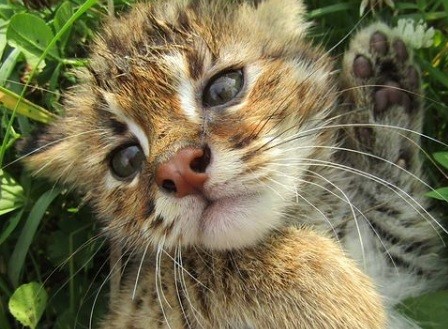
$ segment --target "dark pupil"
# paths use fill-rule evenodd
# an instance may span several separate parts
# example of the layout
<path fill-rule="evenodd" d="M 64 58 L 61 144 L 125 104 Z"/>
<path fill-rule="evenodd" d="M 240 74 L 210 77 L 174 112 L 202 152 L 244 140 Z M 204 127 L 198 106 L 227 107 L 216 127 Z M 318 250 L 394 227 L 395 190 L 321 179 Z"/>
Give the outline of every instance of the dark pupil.
<path fill-rule="evenodd" d="M 243 84 L 243 75 L 241 70 L 233 71 L 222 74 L 214 78 L 207 86 L 204 91 L 203 97 L 203 101 L 204 105 L 210 107 L 224 104 L 233 99 L 239 92 L 242 88 Z"/>
<path fill-rule="evenodd" d="M 144 158 L 143 152 L 140 147 L 136 145 L 133 145 L 116 151 L 111 160 L 111 168 L 114 174 L 119 178 L 127 178 L 134 175 L 141 168 Z"/>

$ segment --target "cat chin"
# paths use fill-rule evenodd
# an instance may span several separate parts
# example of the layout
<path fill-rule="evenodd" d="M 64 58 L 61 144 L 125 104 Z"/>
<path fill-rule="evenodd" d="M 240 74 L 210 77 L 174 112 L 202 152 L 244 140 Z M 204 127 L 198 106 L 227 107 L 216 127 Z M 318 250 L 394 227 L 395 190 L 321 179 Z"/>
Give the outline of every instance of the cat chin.
<path fill-rule="evenodd" d="M 261 195 L 243 195 L 243 196 L 223 198 L 212 202 L 206 207 L 201 217 L 199 230 L 199 243 L 207 248 L 222 250 L 237 249 L 253 245 L 279 224 L 279 220 L 280 216 L 276 215 L 269 199 Z"/>
<path fill-rule="evenodd" d="M 167 221 L 172 223 L 172 235 L 165 237 L 165 246 L 175 247 L 178 242 L 178 237 L 181 236 L 181 246 L 195 246 L 212 250 L 225 250 L 238 249 L 254 245 L 274 229 L 281 225 L 281 209 L 277 209 L 279 204 L 270 192 L 261 193 L 233 196 L 219 198 L 213 201 L 207 201 L 202 195 L 191 195 L 177 201 L 165 199 L 163 203 L 158 204 Z"/>

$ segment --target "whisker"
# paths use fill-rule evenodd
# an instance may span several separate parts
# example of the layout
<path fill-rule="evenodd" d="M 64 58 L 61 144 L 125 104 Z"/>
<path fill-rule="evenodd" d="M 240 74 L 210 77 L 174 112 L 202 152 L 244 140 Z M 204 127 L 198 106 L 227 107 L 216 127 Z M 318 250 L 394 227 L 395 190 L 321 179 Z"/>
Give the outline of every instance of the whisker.
<path fill-rule="evenodd" d="M 106 284 L 110 278 L 113 272 L 114 271 L 109 271 L 109 272 L 104 280 L 101 284 L 94 298 L 92 307 L 90 312 L 89 321 L 89 329 L 92 329 L 93 327 L 94 311 L 100 294 Z M 88 292 L 90 289 L 93 285 L 93 283 L 103 267 L 108 263 L 103 263 L 105 264 L 102 264 L 100 269 L 87 290 Z M 125 255 L 125 253 L 119 258 L 120 262 L 121 260 Z M 125 264 L 125 268 L 128 261 L 129 263 L 130 258 L 131 257 L 129 257 Z M 118 260 L 116 264 L 120 263 L 118 262 Z"/>
<path fill-rule="evenodd" d="M 437 139 L 411 129 L 406 128 L 398 126 L 388 125 L 383 124 L 363 123 L 350 123 L 348 124 L 335 124 L 312 128 L 302 131 L 291 137 L 279 143 L 272 145 L 268 145 L 270 146 L 264 150 L 268 150 L 299 139 L 303 137 L 302 135 L 317 132 L 326 129 L 343 128 L 350 127 L 348 128 L 357 127 L 367 127 L 382 128 L 394 130 L 399 130 L 413 134 L 436 143 L 447 148 L 448 144 L 438 140 Z"/>
<path fill-rule="evenodd" d="M 54 292 L 53 296 L 56 296 L 75 276 L 81 272 L 86 265 L 92 261 L 94 257 L 95 257 L 105 244 L 106 240 L 104 239 L 101 243 L 100 245 L 94 253 L 85 261 L 83 265 L 78 268 L 73 274 L 69 276 L 65 283 L 58 287 L 58 289 Z M 89 245 L 89 244 L 97 239 L 101 238 L 98 235 L 98 237 L 90 239 L 89 241 L 83 244 L 83 246 L 79 247 L 77 251 L 68 257 L 68 259 L 66 260 L 57 267 L 51 272 L 47 278 L 43 283 L 44 286 L 53 275 L 70 261 L 69 259 L 73 257 L 85 247 Z"/>
<path fill-rule="evenodd" d="M 175 286 L 176 294 L 181 310 L 183 316 L 188 327 L 189 328 L 191 329 L 190 321 L 189 320 L 186 311 L 185 311 L 181 295 L 180 296 L 181 292 L 179 291 L 178 280 L 181 282 L 181 286 L 185 295 L 186 291 L 186 286 L 182 286 L 182 281 L 178 277 L 178 275 L 182 275 L 180 271 L 179 270 L 179 266 L 177 266 L 177 261 L 173 262 L 173 269 Z M 175 251 L 175 259 L 180 261 L 181 257 L 181 247 L 179 242 L 176 246 Z"/>
<path fill-rule="evenodd" d="M 288 187 L 273 179 L 269 177 L 268 176 L 268 180 L 269 180 L 276 184 L 280 185 L 287 190 L 293 191 L 296 197 L 296 201 L 297 205 L 299 202 L 298 198 L 300 198 L 304 201 L 319 213 L 329 225 L 336 239 L 338 239 L 338 235 L 335 228 L 329 219 L 322 211 L 311 202 L 307 199 L 301 194 L 298 191 L 296 187 Z M 273 170 L 269 171 L 278 173 L 280 172 Z M 315 184 L 324 189 L 326 189 L 324 187 L 317 184 Z M 298 181 L 302 181 L 308 183 L 308 181 L 299 179 L 301 180 Z M 286 175 L 282 173 L 280 173 L 284 176 Z M 329 191 L 333 194 L 335 192 Z"/>
<path fill-rule="evenodd" d="M 345 198 L 345 202 L 349 205 L 355 224 L 357 230 L 360 243 L 363 260 L 365 261 L 365 253 L 363 241 L 356 215 L 353 205 L 347 195 L 341 189 L 334 185 L 332 186 L 334 186 L 340 191 Z M 328 191 L 330 191 L 323 186 L 319 184 L 299 179 L 299 181 L 306 182 L 306 183 L 314 185 Z M 334 227 L 332 224 L 324 214 L 319 210 L 320 213 L 326 218 L 336 237 L 337 238 L 338 236 Z M 335 193 L 331 191 L 331 193 L 338 197 Z M 316 207 L 310 203 L 309 203 L 312 207 Z M 279 182 L 273 181 L 277 183 Z"/>
<path fill-rule="evenodd" d="M 432 221 L 446 233 L 448 232 L 439 222 L 410 195 L 407 192 L 400 188 L 375 175 L 341 164 L 333 162 L 315 159 L 303 158 L 293 158 L 289 161 L 299 161 L 296 165 L 309 165 L 324 166 L 342 169 L 352 173 L 354 173 L 363 177 L 368 178 L 392 190 L 418 213 L 428 220 L 413 204 L 417 205 L 431 220 L 429 220 L 430 225 L 438 232 L 432 224 Z M 355 150 L 328 146 L 318 146 L 320 147 L 334 149 L 341 149 L 347 151 L 351 151 L 369 156 L 371 154 Z M 430 186 L 414 175 L 413 177 L 429 188 Z M 306 146 L 298 146 L 292 149 L 294 150 L 304 148 L 310 148 Z M 401 170 L 403 170 L 403 168 L 389 161 L 391 163 Z M 414 204 L 407 200 L 405 196 L 411 200 Z M 280 163 L 277 165 L 285 165 L 284 163 Z M 377 158 L 381 160 L 386 160 L 379 157 Z M 284 161 L 288 161 L 288 159 L 284 159 Z"/>
<path fill-rule="evenodd" d="M 368 225 L 380 242 L 385 251 L 392 263 L 394 268 L 398 269 L 393 258 L 388 249 L 382 240 L 381 237 L 370 221 L 360 209 L 352 203 L 346 194 L 342 189 L 323 176 L 316 172 L 310 170 L 306 170 L 319 178 L 330 184 L 338 190 L 344 195 L 344 198 L 341 198 L 335 194 L 334 195 L 350 205 L 350 207 L 358 212 Z M 357 217 L 353 217 L 355 221 L 355 224 L 357 227 L 358 234 L 360 234 L 360 230 L 357 224 Z M 333 194 L 332 190 L 326 189 L 325 190 Z M 363 251 L 362 256 L 365 261 L 365 255 Z M 362 248 L 363 248 L 362 239 L 360 242 Z M 310 182 L 305 180 L 305 184 Z"/>
<path fill-rule="evenodd" d="M 435 222 L 440 229 L 445 233 L 448 234 L 448 230 L 444 228 L 442 224 L 437 221 L 423 206 L 408 193 L 402 189 L 376 176 L 351 167 L 328 161 L 319 160 L 313 159 L 302 159 L 305 160 L 309 160 L 310 162 L 306 164 L 307 166 L 311 164 L 315 166 L 324 166 L 344 170 L 348 172 L 353 173 L 362 177 L 368 178 L 391 190 L 407 204 L 426 220 L 433 228 L 437 233 L 441 239 L 442 243 L 444 243 L 442 238 L 437 230 L 431 222 Z M 425 216 L 422 215 L 425 214 L 429 217 L 429 219 Z M 419 207 L 421 211 L 417 209 Z"/>
<path fill-rule="evenodd" d="M 185 273 L 198 284 L 202 287 L 210 292 L 214 292 L 210 288 L 206 286 L 196 278 L 186 269 L 179 263 L 178 262 L 175 258 L 170 255 L 167 251 L 163 250 L 164 254 L 169 257 L 172 261 L 176 263 L 177 266 L 181 266 L 183 272 Z M 198 255 L 200 258 L 199 252 Z"/>
<path fill-rule="evenodd" d="M 201 312 L 199 312 L 191 301 L 191 300 L 187 287 L 185 279 L 185 275 L 184 275 L 186 271 L 185 267 L 183 265 L 183 259 L 181 253 L 181 249 L 179 249 L 179 260 L 180 266 L 178 267 L 180 271 L 181 275 L 181 283 L 184 287 L 185 295 L 190 306 L 192 310 L 192 313 L 195 319 L 197 324 L 202 328 L 206 328 L 202 325 L 202 321 L 198 318 L 198 316 L 204 320 L 204 317 Z"/>
<path fill-rule="evenodd" d="M 163 287 L 161 275 L 160 276 L 161 270 L 161 261 L 162 252 L 165 252 L 163 246 L 165 242 L 166 236 L 165 234 L 157 247 L 156 258 L 155 277 L 156 285 L 156 291 L 160 307 L 167 326 L 168 326 L 169 329 L 172 329 L 171 324 L 170 326 L 169 320 L 166 314 L 165 308 L 163 304 L 164 301 L 168 306 L 168 307 L 172 308 L 167 299 L 163 291 Z"/>
<path fill-rule="evenodd" d="M 137 272 L 136 278 L 133 290 L 132 296 L 132 300 L 135 300 L 136 291 L 142 267 L 143 267 L 143 263 L 146 257 L 147 252 L 150 245 L 151 245 L 151 241 L 149 241 L 146 245 L 146 246 L 142 255 L 141 258 Z"/>
<path fill-rule="evenodd" d="M 381 161 L 390 165 L 396 168 L 410 176 L 430 190 L 435 191 L 430 185 L 413 173 L 395 163 L 391 161 L 370 153 L 353 149 L 335 146 L 326 146 L 322 145 L 320 146 L 299 146 L 292 148 L 286 150 L 285 152 L 295 151 L 301 149 L 315 148 L 328 149 L 340 151 L 348 152 L 361 155 L 375 159 Z M 407 138 L 405 135 L 401 137 Z M 408 139 L 411 141 L 413 140 Z"/>
<path fill-rule="evenodd" d="M 104 135 L 107 133 L 111 133 L 106 130 L 102 128 L 98 128 L 100 129 L 94 129 L 86 131 L 85 131 L 72 135 L 49 142 L 15 159 L 2 167 L 1 169 L 4 169 L 18 162 L 20 162 L 27 157 L 34 154 L 34 153 L 38 153 L 42 150 L 48 147 L 70 139 L 76 138 L 83 135 L 100 132 L 103 133 L 100 135 Z"/>
<path fill-rule="evenodd" d="M 360 85 L 348 88 L 345 88 L 337 91 L 337 94 L 343 94 L 348 91 L 360 89 L 365 88 L 370 88 L 387 87 L 387 88 L 399 90 L 411 95 L 416 96 L 437 105 L 437 106 L 441 106 L 446 108 L 447 106 L 445 103 L 441 102 L 429 97 L 424 94 L 410 91 L 410 90 L 402 88 L 396 86 L 379 84 L 362 84 L 364 85 Z"/>

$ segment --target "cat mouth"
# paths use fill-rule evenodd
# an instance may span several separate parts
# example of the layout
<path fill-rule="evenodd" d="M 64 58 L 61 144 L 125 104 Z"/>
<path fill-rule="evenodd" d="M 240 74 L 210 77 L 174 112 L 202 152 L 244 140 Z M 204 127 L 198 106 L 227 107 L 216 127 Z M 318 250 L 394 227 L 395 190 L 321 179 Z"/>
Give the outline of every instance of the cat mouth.
<path fill-rule="evenodd" d="M 260 232 L 258 222 L 263 219 L 263 215 L 259 209 L 267 208 L 259 206 L 263 204 L 263 198 L 256 194 L 243 194 L 241 195 L 223 197 L 213 200 L 207 199 L 207 203 L 199 217 L 198 226 L 199 239 L 202 244 L 213 249 L 233 249 L 243 247 L 253 243 L 257 239 Z"/>
<path fill-rule="evenodd" d="M 206 198 L 207 204 L 203 212 L 202 217 L 212 221 L 215 216 L 219 216 L 226 215 L 230 217 L 237 209 L 244 206 L 245 202 L 249 199 L 255 198 L 257 196 L 254 194 L 248 194 L 246 195 L 240 195 L 236 196 L 224 197 L 218 199 L 212 200 Z"/>

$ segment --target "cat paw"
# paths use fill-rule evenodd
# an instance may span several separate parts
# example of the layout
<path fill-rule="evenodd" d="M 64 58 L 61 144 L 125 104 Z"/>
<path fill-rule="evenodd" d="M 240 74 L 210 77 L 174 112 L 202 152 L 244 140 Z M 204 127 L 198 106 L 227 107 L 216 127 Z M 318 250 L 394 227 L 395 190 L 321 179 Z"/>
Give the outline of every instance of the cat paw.
<path fill-rule="evenodd" d="M 368 48 L 356 54 L 351 64 L 351 72 L 352 78 L 358 86 L 372 86 L 374 89 L 368 92 L 373 92 L 372 100 L 374 105 L 373 109 L 374 115 L 380 115 L 395 106 L 401 106 L 405 112 L 410 113 L 418 108 L 418 102 L 413 95 L 418 94 L 420 89 L 420 80 L 419 73 L 410 58 L 410 54 L 406 45 L 400 38 L 390 36 L 380 31 L 376 31 L 369 37 L 368 44 L 364 44 Z"/>
<path fill-rule="evenodd" d="M 348 136 L 349 147 L 364 152 L 375 155 L 367 161 L 373 162 L 379 158 L 385 159 L 385 163 L 395 163 L 400 166 L 408 167 L 418 146 L 421 127 L 421 117 L 422 101 L 420 72 L 413 60 L 412 52 L 398 35 L 384 24 L 377 23 L 362 30 L 354 37 L 344 57 L 342 75 L 342 88 L 344 99 L 341 116 L 344 125 L 354 124 L 344 129 Z"/>

